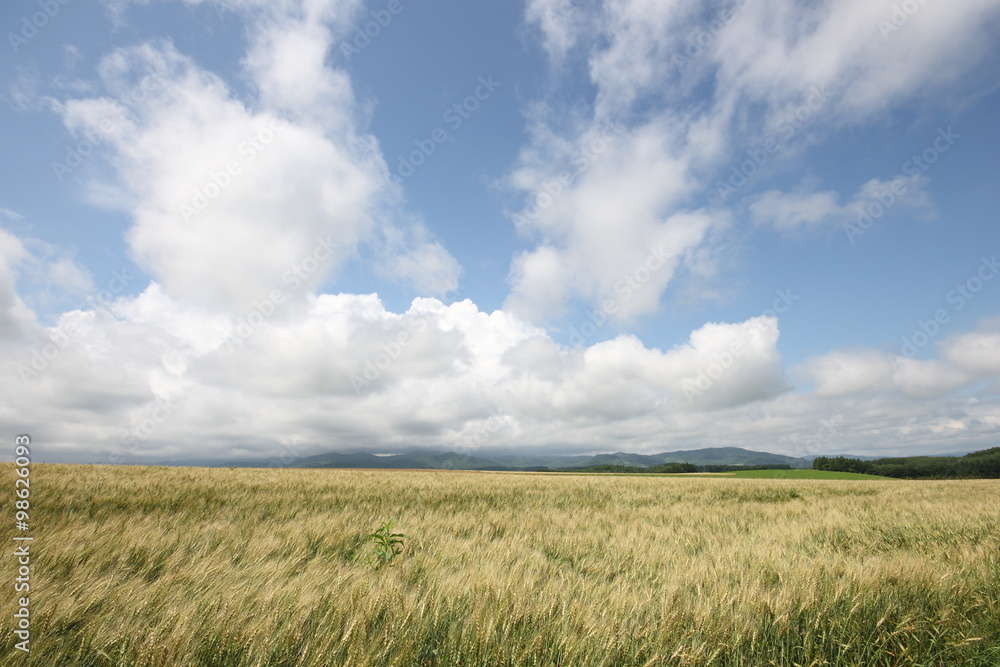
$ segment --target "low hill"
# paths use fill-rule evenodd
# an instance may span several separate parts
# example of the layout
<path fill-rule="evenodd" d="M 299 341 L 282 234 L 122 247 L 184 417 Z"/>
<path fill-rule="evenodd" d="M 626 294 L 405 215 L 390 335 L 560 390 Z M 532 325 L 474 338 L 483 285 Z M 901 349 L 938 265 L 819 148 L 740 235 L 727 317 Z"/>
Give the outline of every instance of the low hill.
<path fill-rule="evenodd" d="M 680 462 L 701 465 L 771 465 L 786 464 L 793 468 L 808 468 L 809 464 L 805 459 L 763 452 L 759 452 L 733 447 L 722 447 L 670 452 L 658 455 L 661 463 Z"/>
<path fill-rule="evenodd" d="M 803 459 L 736 448 L 728 447 L 666 452 L 650 455 L 622 452 L 585 456 L 527 455 L 479 453 L 475 456 L 462 453 L 416 450 L 400 454 L 378 456 L 368 453 L 347 453 L 331 452 L 299 459 L 292 463 L 292 467 L 315 468 L 349 468 L 426 469 L 524 471 L 542 468 L 561 469 L 591 468 L 595 466 L 625 466 L 637 468 L 647 468 L 669 463 L 691 463 L 697 465 L 725 465 L 734 466 L 787 465 L 793 468 L 808 468 L 810 463 Z"/>
<path fill-rule="evenodd" d="M 395 455 L 379 456 L 368 453 L 345 454 L 334 452 L 299 459 L 292 463 L 292 467 L 313 468 L 374 468 L 397 469 L 438 469 L 461 470 L 507 470 L 510 469 L 493 461 L 459 453 L 449 452 L 416 451 Z"/>

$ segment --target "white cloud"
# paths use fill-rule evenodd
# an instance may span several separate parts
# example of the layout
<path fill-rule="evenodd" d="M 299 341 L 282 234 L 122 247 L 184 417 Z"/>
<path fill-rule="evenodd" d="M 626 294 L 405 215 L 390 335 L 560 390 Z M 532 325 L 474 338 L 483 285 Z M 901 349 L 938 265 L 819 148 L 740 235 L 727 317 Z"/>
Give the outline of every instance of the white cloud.
<path fill-rule="evenodd" d="M 460 264 L 439 242 L 431 240 L 422 225 L 415 225 L 406 230 L 395 228 L 388 228 L 384 230 L 386 237 L 382 244 L 383 254 L 381 263 L 377 268 L 383 273 L 393 278 L 409 281 L 422 294 L 443 296 L 457 289 L 462 271 Z"/>
<path fill-rule="evenodd" d="M 36 238 L 21 238 L 0 227 L 0 279 L 5 282 L 0 288 L 0 312 L 5 313 L 3 328 L 9 336 L 34 322 L 35 316 L 33 311 L 56 312 L 72 303 L 78 303 L 95 290 L 90 271 L 76 261 L 70 253 Z"/>
<path fill-rule="evenodd" d="M 896 359 L 895 364 L 895 370 L 893 378 L 895 385 L 903 394 L 916 397 L 931 396 L 939 396 L 959 388 L 969 383 L 971 379 L 969 375 L 951 364 L 935 360 Z"/>
<path fill-rule="evenodd" d="M 976 331 L 958 334 L 948 337 L 941 345 L 943 356 L 957 368 L 973 377 L 1000 377 L 1000 321 L 993 320 L 985 323 Z"/>
<path fill-rule="evenodd" d="M 718 219 L 703 209 L 689 210 L 679 205 L 681 196 L 690 191 L 683 158 L 673 157 L 668 146 L 678 139 L 665 121 L 629 131 L 616 126 L 590 127 L 572 142 L 552 138 L 540 139 L 555 155 L 536 145 L 522 153 L 521 163 L 509 179 L 517 188 L 533 190 L 533 205 L 513 217 L 523 234 L 541 239 L 538 247 L 515 258 L 511 271 L 511 293 L 507 306 L 532 320 L 542 321 L 563 310 L 569 301 L 576 298 L 601 307 L 608 299 L 616 302 L 613 315 L 625 321 L 657 311 L 662 295 L 692 251 L 700 245 Z M 539 138 L 549 131 L 539 128 Z"/>
<path fill-rule="evenodd" d="M 809 231 L 818 227 L 827 221 L 842 216 L 842 210 L 838 203 L 838 194 L 832 191 L 808 193 L 784 193 L 772 190 L 761 194 L 748 208 L 756 224 L 768 224 L 782 232 L 793 232 L 802 229 Z"/>
<path fill-rule="evenodd" d="M 991 369 L 988 352 L 983 363 L 968 364 L 969 359 L 980 358 L 995 341 L 974 332 L 951 337 L 942 345 L 943 351 L 942 359 L 919 360 L 895 355 L 888 355 L 873 349 L 838 350 L 807 359 L 798 370 L 803 379 L 813 385 L 815 395 L 821 397 L 844 397 L 900 395 L 917 398 L 943 396 L 972 383 L 979 377 L 1000 377 L 1000 364 Z"/>
<path fill-rule="evenodd" d="M 282 276 L 313 253 L 318 239 L 329 238 L 341 248 L 324 253 L 324 263 L 306 279 L 308 285 L 315 286 L 342 260 L 343 254 L 355 245 L 369 221 L 368 201 L 378 187 L 377 155 L 352 155 L 313 129 L 293 125 L 271 112 L 251 110 L 230 96 L 223 84 L 197 67 L 166 43 L 117 51 L 103 62 L 104 79 L 109 89 L 126 89 L 147 70 L 163 72 L 146 80 L 149 93 L 124 116 L 109 136 L 122 185 L 132 195 L 134 223 L 127 236 L 136 260 L 162 283 L 167 292 L 205 306 L 238 312 L 282 282 Z M 107 99 L 67 101 L 65 115 L 68 126 L 99 131 L 102 119 L 115 117 L 117 103 Z"/>
<path fill-rule="evenodd" d="M 45 443 L 46 455 L 63 460 L 106 461 L 113 452 L 135 462 L 176 458 L 258 456 L 279 460 L 331 450 L 423 447 L 471 450 L 509 447 L 572 451 L 632 450 L 650 452 L 705 446 L 740 446 L 794 454 L 846 451 L 901 453 L 939 448 L 941 434 L 959 434 L 970 447 L 987 446 L 1000 422 L 1000 406 L 987 395 L 972 400 L 965 391 L 975 379 L 1000 376 L 1000 369 L 965 368 L 992 343 L 989 328 L 948 338 L 940 360 L 891 359 L 873 350 L 839 351 L 808 360 L 798 370 L 815 388 L 790 387 L 778 348 L 778 321 L 765 315 L 739 323 L 710 323 L 692 332 L 688 340 L 667 350 L 651 349 L 629 334 L 579 349 L 559 346 L 548 333 L 503 311 L 485 313 L 469 300 L 448 304 L 433 298 L 417 298 L 404 313 L 389 312 L 375 295 L 329 294 L 308 297 L 303 309 L 242 318 L 239 324 L 169 295 L 154 282 L 138 296 L 118 298 L 108 309 L 67 311 L 52 328 L 40 326 L 22 304 L 16 337 L 3 337 L 0 370 L 13 380 L 0 387 L 0 418 Z M 12 271 L 6 263 L 0 276 L 9 286 Z M 8 240 L 0 248 L 24 247 Z"/>
<path fill-rule="evenodd" d="M 378 244 L 386 237 L 407 241 L 379 248 L 379 253 L 401 278 L 413 280 L 418 289 L 438 290 L 442 282 L 458 280 L 458 262 L 420 225 L 407 224 L 395 229 L 400 201 L 398 190 L 388 184 L 385 164 L 374 138 L 356 130 L 358 112 L 347 73 L 326 66 L 324 59 L 337 29 L 342 30 L 354 4 L 310 4 L 302 10 L 272 8 L 251 22 L 252 44 L 244 63 L 259 96 L 254 101 L 239 100 L 223 81 L 177 51 L 168 41 L 115 50 L 103 58 L 98 71 L 109 96 L 68 100 L 59 107 L 66 126 L 76 133 L 100 133 L 117 180 L 91 180 L 91 200 L 110 201 L 127 209 L 134 222 L 127 236 L 135 260 L 154 277 L 167 293 L 203 307 L 242 313 L 277 286 L 286 289 L 286 298 L 300 301 L 355 254 L 359 244 Z M 437 268 L 418 271 L 413 263 L 432 258 Z"/>
<path fill-rule="evenodd" d="M 675 273 L 716 238 L 711 229 L 727 216 L 724 211 L 696 209 L 690 202 L 728 176 L 733 160 L 747 147 L 778 136 L 782 141 L 772 162 L 795 159 L 802 149 L 841 127 L 868 121 L 915 97 L 939 104 L 961 73 L 985 78 L 987 91 L 1000 80 L 984 63 L 990 31 L 1000 16 L 998 0 L 928 4 L 885 40 L 877 25 L 893 8 L 860 0 L 805 6 L 793 0 L 765 3 L 736 3 L 730 6 L 637 0 L 570 4 L 559 0 L 530 0 L 525 8 L 525 22 L 540 33 L 556 79 L 573 66 L 584 66 L 595 91 L 585 114 L 558 101 L 564 90 L 553 82 L 551 95 L 529 107 L 529 139 L 508 179 L 511 187 L 526 197 L 525 206 L 512 217 L 519 231 L 539 245 L 513 260 L 510 307 L 537 321 L 579 298 L 596 306 L 678 214 L 695 212 L 703 217 L 699 224 L 687 219 L 690 235 L 670 249 L 672 259 L 640 300 L 625 309 L 628 317 L 652 312 L 674 281 Z M 812 231 L 833 223 L 853 223 L 870 197 L 890 183 L 871 179 L 852 196 L 832 192 L 766 193 L 751 204 L 754 219 L 785 232 Z M 919 183 L 908 183 L 908 191 L 895 199 L 919 214 L 930 209 Z M 609 127 L 617 128 L 607 147 L 595 152 L 589 146 Z M 795 117 L 807 100 L 811 105 L 804 121 Z"/>
<path fill-rule="evenodd" d="M 18 294 L 16 283 L 16 266 L 29 256 L 24 244 L 14 235 L 0 227 L 0 339 L 17 339 L 34 321 L 34 315 Z"/>
<path fill-rule="evenodd" d="M 356 0 L 305 3 L 300 9 L 284 6 L 270 7 L 265 3 L 261 5 L 265 16 L 253 15 L 253 43 L 243 63 L 259 87 L 262 104 L 282 115 L 292 116 L 297 122 L 323 127 L 330 131 L 349 135 L 353 132 L 354 98 L 350 77 L 345 71 L 327 67 L 325 62 L 335 36 L 345 29 L 360 5 Z"/>
<path fill-rule="evenodd" d="M 831 190 L 819 192 L 785 192 L 769 190 L 754 198 L 748 207 L 755 225 L 769 226 L 782 233 L 792 235 L 806 234 L 835 226 L 844 229 L 852 240 L 865 232 L 880 219 L 907 213 L 920 218 L 928 217 L 935 210 L 925 189 L 926 178 L 897 175 L 888 180 L 872 179 L 862 184 L 844 205 L 840 205 L 838 193 Z"/>
<path fill-rule="evenodd" d="M 483 313 L 469 300 L 446 305 L 433 298 L 416 299 L 406 313 L 387 312 L 375 295 L 328 294 L 310 298 L 306 310 L 252 320 L 243 333 L 223 315 L 214 315 L 168 295 L 155 282 L 135 298 L 120 298 L 107 310 L 67 312 L 54 327 L 31 326 L 24 341 L 7 349 L 2 370 L 24 380 L 2 389 L 12 419 L 21 411 L 35 423 L 49 424 L 43 435 L 50 451 L 72 460 L 100 460 L 94 452 L 126 450 L 135 461 L 211 452 L 215 455 L 273 455 L 281 443 L 298 442 L 300 454 L 338 447 L 432 446 L 442 448 L 487 445 L 541 446 L 572 442 L 585 447 L 600 448 L 600 434 L 613 426 L 641 433 L 678 415 L 732 407 L 778 395 L 785 389 L 776 344 L 778 323 L 772 318 L 758 318 L 739 325 L 711 324 L 692 334 L 690 342 L 664 352 L 647 348 L 628 335 L 574 351 L 559 347 L 545 332 L 501 311 Z M 490 418 L 503 414 L 504 429 L 489 431 L 489 443 L 476 441 Z M 690 389 L 702 376 L 713 378 L 690 400 Z M 88 386 L 87 397 L 63 390 L 69 386 Z M 742 345 L 732 360 L 724 359 L 736 342 Z M 643 442 L 626 435 L 635 447 Z"/>
<path fill-rule="evenodd" d="M 966 3 L 925 3 L 906 25 L 886 39 L 880 34 L 878 20 L 890 18 L 893 6 L 854 0 L 805 7 L 791 0 L 775 3 L 746 5 L 718 37 L 718 47 L 708 54 L 708 59 L 719 66 L 718 83 L 734 97 L 745 96 L 767 102 L 777 112 L 800 92 L 814 85 L 828 87 L 833 93 L 831 113 L 843 122 L 854 122 L 890 109 L 894 104 L 917 95 L 929 98 L 937 91 L 952 88 L 956 72 L 978 66 L 988 50 L 978 42 L 995 24 L 1000 6 L 995 0 L 976 0 Z M 958 47 L 972 40 L 970 48 Z"/>

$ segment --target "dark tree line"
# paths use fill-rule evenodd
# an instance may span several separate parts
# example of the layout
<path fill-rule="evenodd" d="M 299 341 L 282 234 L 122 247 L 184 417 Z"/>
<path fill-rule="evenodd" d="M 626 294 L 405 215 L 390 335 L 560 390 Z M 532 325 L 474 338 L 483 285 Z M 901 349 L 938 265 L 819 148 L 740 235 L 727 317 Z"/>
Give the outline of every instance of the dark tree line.
<path fill-rule="evenodd" d="M 845 457 L 819 457 L 813 460 L 813 468 L 819 470 L 860 473 L 907 479 L 982 478 L 1000 478 L 1000 446 L 958 457 L 948 456 L 928 456 L 881 458 L 868 461 Z"/>

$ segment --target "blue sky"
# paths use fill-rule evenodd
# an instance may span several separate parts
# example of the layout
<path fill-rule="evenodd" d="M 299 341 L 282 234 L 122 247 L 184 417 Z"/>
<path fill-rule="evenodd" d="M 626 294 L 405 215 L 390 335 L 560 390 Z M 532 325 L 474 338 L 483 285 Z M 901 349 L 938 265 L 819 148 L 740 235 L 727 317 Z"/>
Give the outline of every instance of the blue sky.
<path fill-rule="evenodd" d="M 1000 417 L 1000 290 L 995 190 L 998 149 L 1000 2 L 924 3 L 662 3 L 538 0 L 516 3 L 108 1 L 104 3 L 6 3 L 0 12 L 5 37 L 0 62 L 0 140 L 9 158 L 0 163 L 0 343 L 3 349 L 0 419 L 12 433 L 28 431 L 51 460 L 113 462 L 239 456 L 281 461 L 329 450 L 392 452 L 418 447 L 464 451 L 651 452 L 711 446 L 740 446 L 792 455 L 944 453 L 996 446 Z"/>

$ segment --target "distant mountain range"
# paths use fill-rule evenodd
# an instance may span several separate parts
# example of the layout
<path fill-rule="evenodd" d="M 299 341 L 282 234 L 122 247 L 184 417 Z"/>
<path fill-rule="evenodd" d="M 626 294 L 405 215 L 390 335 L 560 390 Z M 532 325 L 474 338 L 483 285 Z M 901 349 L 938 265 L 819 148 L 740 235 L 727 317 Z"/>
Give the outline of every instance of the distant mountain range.
<path fill-rule="evenodd" d="M 273 459 L 255 459 L 171 460 L 154 462 L 146 465 L 249 468 L 258 467 L 425 469 L 503 471 L 532 471 L 540 468 L 561 469 L 587 468 L 603 465 L 650 467 L 668 463 L 689 463 L 701 466 L 712 465 L 735 466 L 787 465 L 793 468 L 812 468 L 812 461 L 819 455 L 809 455 L 799 458 L 732 447 L 718 447 L 668 452 L 649 455 L 621 452 L 609 454 L 580 455 L 515 454 L 495 452 L 479 452 L 475 456 L 461 453 L 424 450 L 415 450 L 401 454 L 383 455 L 331 452 L 278 463 Z M 867 461 L 873 461 L 878 457 L 850 454 L 823 454 L 827 457 L 839 456 Z M 966 452 L 953 455 L 960 456 Z"/>
<path fill-rule="evenodd" d="M 379 456 L 368 453 L 343 453 L 333 452 L 302 458 L 292 462 L 289 467 L 314 468 L 364 468 L 511 471 L 535 470 L 542 467 L 557 469 L 586 468 L 598 465 L 619 465 L 639 467 L 649 467 L 667 463 L 691 463 L 697 465 L 767 465 L 786 464 L 794 468 L 810 468 L 812 463 L 806 459 L 754 451 L 732 447 L 677 451 L 648 455 L 621 452 L 588 456 L 488 454 L 471 455 L 452 452 L 414 451 L 401 454 Z"/>

